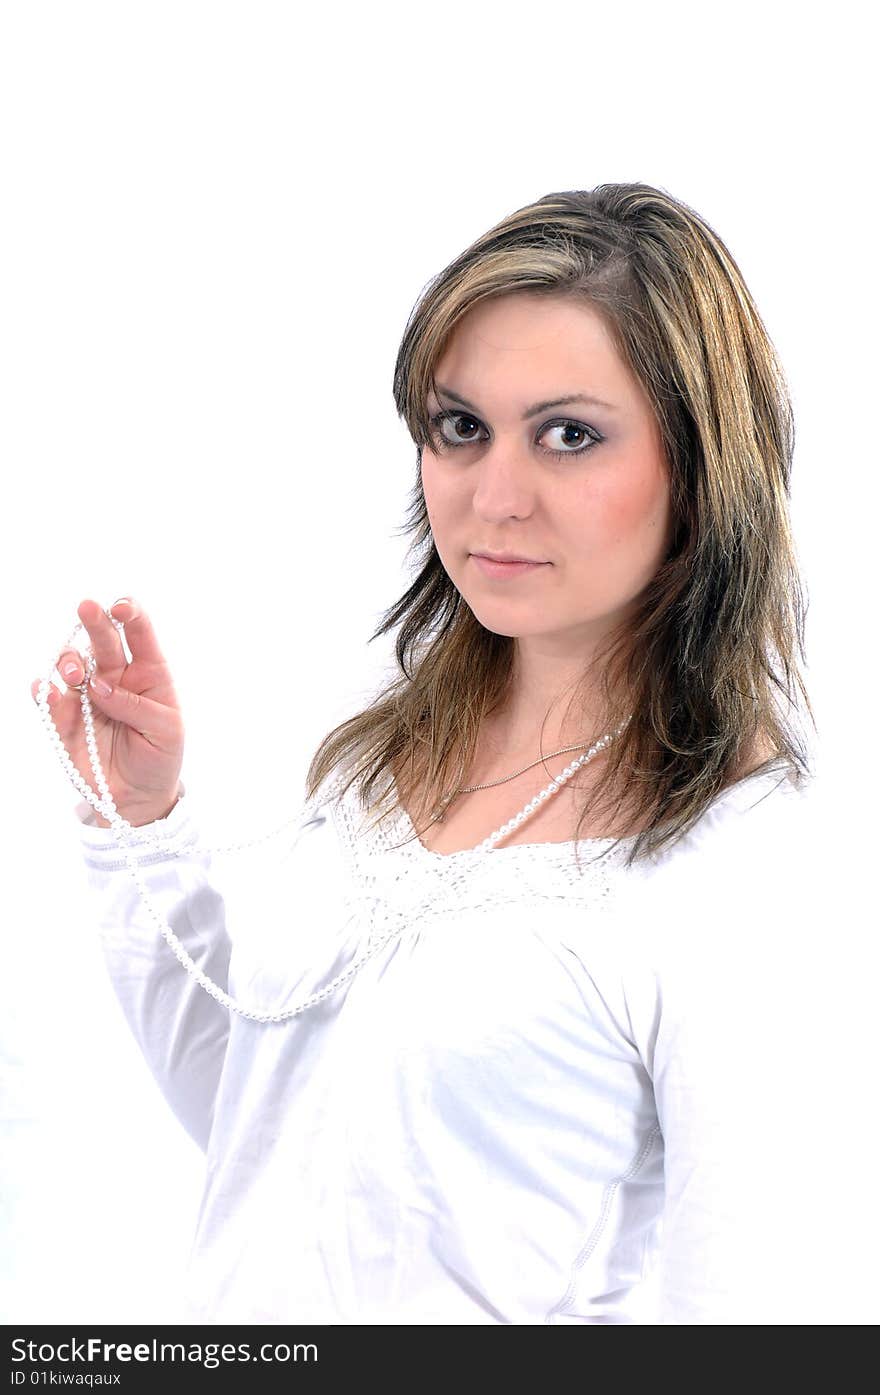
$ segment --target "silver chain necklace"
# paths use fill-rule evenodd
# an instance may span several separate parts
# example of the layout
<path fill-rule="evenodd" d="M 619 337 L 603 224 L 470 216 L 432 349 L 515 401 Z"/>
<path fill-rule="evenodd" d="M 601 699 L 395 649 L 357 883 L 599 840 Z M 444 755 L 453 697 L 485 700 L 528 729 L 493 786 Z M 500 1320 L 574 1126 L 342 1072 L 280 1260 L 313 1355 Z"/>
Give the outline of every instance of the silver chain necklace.
<path fill-rule="evenodd" d="M 110 823 L 124 858 L 150 916 L 179 962 L 203 989 L 227 1009 L 249 1020 L 275 1024 L 294 1017 L 327 998 L 349 979 L 394 936 L 400 934 L 403 927 L 392 927 L 335 979 L 291 1009 L 274 1013 L 241 1005 L 209 977 L 194 962 L 151 897 L 130 844 L 149 844 L 169 856 L 178 856 L 194 847 L 192 842 L 175 847 L 172 837 L 158 835 L 147 825 L 135 829 L 118 813 L 101 767 L 95 738 L 92 709 L 87 689 L 97 663 L 88 645 L 83 657 L 84 675 L 79 692 L 88 755 L 99 794 L 86 783 L 70 758 L 54 722 L 47 699 L 55 663 L 38 686 L 36 704 L 48 736 L 73 784 L 93 808 Z M 472 851 L 493 851 L 499 842 L 515 830 L 582 767 L 622 731 L 630 716 L 612 733 L 606 735 L 558 775 L 505 824 L 490 835 Z M 218 848 L 197 844 L 204 851 L 226 854 L 259 845 L 299 820 L 294 818 L 256 839 Z M 124 625 L 106 609 L 105 613 L 124 638 Z M 78 623 L 64 648 L 75 648 L 73 641 L 84 626 Z M 494 784 L 504 783 L 516 776 L 509 776 Z"/>
<path fill-rule="evenodd" d="M 576 750 L 581 750 L 590 743 L 585 742 L 569 746 L 543 756 L 519 770 L 508 776 L 498 780 L 463 788 L 458 788 L 437 806 L 432 822 L 441 822 L 445 820 L 446 811 L 453 801 L 463 794 L 482 790 L 506 783 L 538 765 L 557 756 Z"/>

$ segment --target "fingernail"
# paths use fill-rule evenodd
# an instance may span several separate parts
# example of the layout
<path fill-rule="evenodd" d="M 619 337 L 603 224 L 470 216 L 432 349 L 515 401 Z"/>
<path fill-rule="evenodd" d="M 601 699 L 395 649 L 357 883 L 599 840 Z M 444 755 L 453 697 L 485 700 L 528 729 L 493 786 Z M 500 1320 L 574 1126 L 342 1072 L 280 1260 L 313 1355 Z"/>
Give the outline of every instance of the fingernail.
<path fill-rule="evenodd" d="M 90 681 L 91 686 L 102 696 L 109 696 L 112 692 L 112 685 L 108 684 L 105 680 L 94 675 Z"/>
<path fill-rule="evenodd" d="M 63 676 L 68 679 L 75 676 L 79 672 L 79 667 L 75 660 L 68 660 L 62 667 L 61 671 Z"/>

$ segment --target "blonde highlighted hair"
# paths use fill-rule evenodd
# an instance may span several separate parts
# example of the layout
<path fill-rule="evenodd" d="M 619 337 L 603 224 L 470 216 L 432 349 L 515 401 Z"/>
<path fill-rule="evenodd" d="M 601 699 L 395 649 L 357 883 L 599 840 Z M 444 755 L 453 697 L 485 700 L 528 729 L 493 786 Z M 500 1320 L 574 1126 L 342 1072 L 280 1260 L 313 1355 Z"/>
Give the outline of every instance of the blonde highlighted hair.
<path fill-rule="evenodd" d="M 398 796 L 419 800 L 417 822 L 457 788 L 474 757 L 482 721 L 502 706 L 510 691 L 515 640 L 484 629 L 452 583 L 434 547 L 420 477 L 421 452 L 433 440 L 428 401 L 436 365 L 462 316 L 484 299 L 521 292 L 576 298 L 603 315 L 618 352 L 649 395 L 669 464 L 673 526 L 669 552 L 622 630 L 612 635 L 583 677 L 598 682 L 605 713 L 599 735 L 632 718 L 603 754 L 601 773 L 583 804 L 575 841 L 587 816 L 624 806 L 640 832 L 628 854 L 629 864 L 672 844 L 692 826 L 720 791 L 742 775 L 759 740 L 766 757 L 757 772 L 779 763 L 798 781 L 812 774 L 797 720 L 799 698 L 816 724 L 802 676 L 805 608 L 788 510 L 795 424 L 782 367 L 738 267 L 721 239 L 695 211 L 658 188 L 640 183 L 605 183 L 593 189 L 551 193 L 503 218 L 430 281 L 408 317 L 392 380 L 396 405 L 418 449 L 417 475 L 403 532 L 412 535 L 413 582 L 385 613 L 371 640 L 399 628 L 394 648 L 400 673 L 366 709 L 337 726 L 319 743 L 306 776 L 308 798 L 333 774 L 340 794 L 356 784 L 362 805 L 381 819 L 396 807 Z"/>

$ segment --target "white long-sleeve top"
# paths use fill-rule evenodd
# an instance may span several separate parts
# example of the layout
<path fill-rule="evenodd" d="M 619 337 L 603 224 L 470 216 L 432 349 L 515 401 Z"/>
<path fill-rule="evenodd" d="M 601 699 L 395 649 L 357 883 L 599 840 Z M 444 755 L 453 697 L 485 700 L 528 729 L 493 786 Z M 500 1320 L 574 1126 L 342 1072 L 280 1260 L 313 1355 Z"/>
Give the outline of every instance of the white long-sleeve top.
<path fill-rule="evenodd" d="M 661 1323 L 823 1322 L 830 1307 L 817 1298 L 831 1266 L 848 1261 L 856 1241 L 834 1240 L 834 1148 L 827 1159 L 814 1139 L 845 1083 L 816 1073 L 848 1057 L 809 1052 L 828 1009 L 815 998 L 830 970 L 809 917 L 822 893 L 810 796 L 779 767 L 727 788 L 672 851 L 627 869 L 609 840 L 581 840 L 579 873 L 570 843 L 521 844 L 442 855 L 422 846 L 405 811 L 371 832 L 353 789 L 338 806 L 325 791 L 303 804 L 289 847 L 286 897 L 256 921 L 231 927 L 185 790 L 169 816 L 136 833 L 170 836 L 177 856 L 137 843 L 136 856 L 153 898 L 195 962 L 241 1004 L 281 1012 L 323 987 L 391 930 L 387 942 L 327 999 L 280 1023 L 257 1023 L 222 1007 L 182 968 L 147 912 L 111 829 L 97 828 L 88 803 L 77 805 L 86 870 L 112 984 L 150 1070 L 181 1123 L 206 1152 L 205 1186 L 188 1268 L 189 1318 L 216 1323 L 633 1323 L 638 1285 L 659 1261 Z"/>

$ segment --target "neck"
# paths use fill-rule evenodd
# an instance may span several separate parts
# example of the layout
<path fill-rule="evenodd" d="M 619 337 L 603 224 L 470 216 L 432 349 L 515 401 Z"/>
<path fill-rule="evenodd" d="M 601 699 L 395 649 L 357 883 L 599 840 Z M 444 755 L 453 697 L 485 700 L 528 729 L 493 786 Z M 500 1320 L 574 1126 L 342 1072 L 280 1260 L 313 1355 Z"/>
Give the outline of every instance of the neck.
<path fill-rule="evenodd" d="M 588 744 L 604 734 L 599 701 L 582 686 L 583 664 L 572 675 L 570 663 L 567 670 L 540 668 L 536 669 L 520 664 L 515 671 L 510 693 L 500 708 L 484 720 L 480 742 L 488 754 L 514 759 L 520 755 L 537 757 L 541 751 L 552 751 L 580 742 Z"/>

